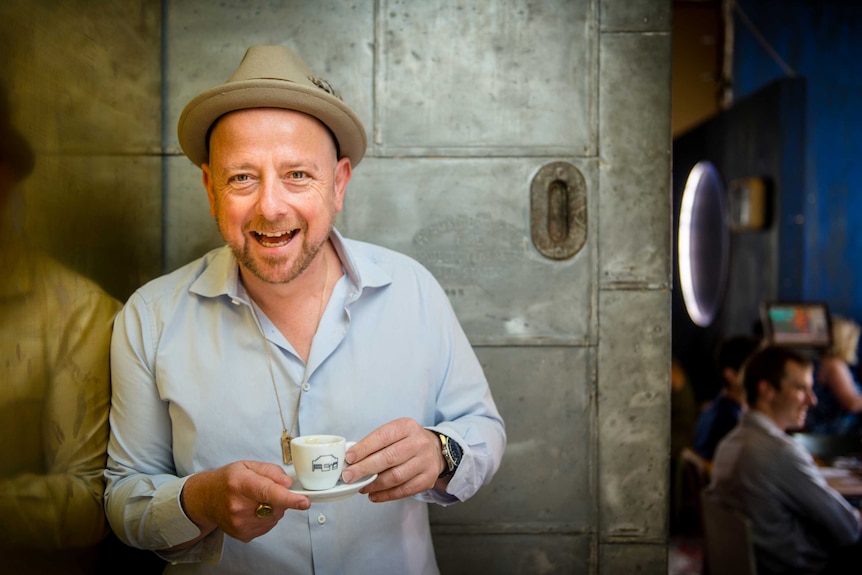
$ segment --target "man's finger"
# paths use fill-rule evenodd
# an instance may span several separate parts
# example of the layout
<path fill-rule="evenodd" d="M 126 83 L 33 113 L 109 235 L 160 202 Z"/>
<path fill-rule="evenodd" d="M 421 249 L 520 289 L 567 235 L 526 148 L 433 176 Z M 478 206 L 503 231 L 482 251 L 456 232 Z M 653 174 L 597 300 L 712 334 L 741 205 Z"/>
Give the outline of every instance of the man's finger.
<path fill-rule="evenodd" d="M 278 465 L 269 463 L 250 461 L 245 461 L 245 465 L 250 472 L 245 485 L 244 492 L 245 496 L 260 503 L 266 503 L 276 508 L 284 509 L 289 508 L 304 510 L 310 508 L 310 502 L 307 497 L 294 493 L 288 489 L 293 483 L 293 479 Z"/>
<path fill-rule="evenodd" d="M 395 420 L 380 426 L 350 448 L 346 453 L 345 458 L 348 464 L 353 464 L 360 461 L 373 454 L 403 439 L 409 435 L 410 431 L 410 425 L 413 421 L 406 418 Z"/>
<path fill-rule="evenodd" d="M 291 487 L 294 479 L 284 471 L 283 467 L 277 464 L 257 461 L 245 461 L 246 467 L 259 475 L 263 476 L 287 488 Z"/>

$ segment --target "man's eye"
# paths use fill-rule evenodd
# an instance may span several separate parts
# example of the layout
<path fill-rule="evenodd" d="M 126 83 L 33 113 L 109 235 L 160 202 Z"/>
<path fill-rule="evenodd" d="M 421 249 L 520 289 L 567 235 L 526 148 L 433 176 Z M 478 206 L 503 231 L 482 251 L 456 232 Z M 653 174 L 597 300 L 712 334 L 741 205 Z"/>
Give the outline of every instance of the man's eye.
<path fill-rule="evenodd" d="M 302 179 L 306 177 L 305 173 L 301 171 L 294 171 L 289 173 L 289 178 L 292 179 L 297 180 Z"/>
<path fill-rule="evenodd" d="M 246 174 L 238 174 L 232 178 L 233 181 L 240 182 L 246 182 L 249 180 L 249 176 Z"/>

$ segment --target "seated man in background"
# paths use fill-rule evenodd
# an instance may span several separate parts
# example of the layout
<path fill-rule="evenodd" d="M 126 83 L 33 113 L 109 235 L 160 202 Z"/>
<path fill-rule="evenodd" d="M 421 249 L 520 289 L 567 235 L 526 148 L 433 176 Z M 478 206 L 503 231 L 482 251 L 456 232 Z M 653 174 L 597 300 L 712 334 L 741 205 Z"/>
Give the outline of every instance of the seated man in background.
<path fill-rule="evenodd" d="M 814 390 L 818 401 L 817 405 L 809 411 L 806 420 L 806 429 L 813 433 L 832 435 L 862 434 L 862 391 L 850 368 L 858 362 L 857 351 L 860 334 L 860 326 L 856 322 L 844 317 L 833 315 L 831 323 L 832 343 L 824 352 L 816 371 Z"/>
<path fill-rule="evenodd" d="M 858 541 L 862 526 L 859 513 L 838 493 L 828 486 L 809 453 L 787 436 L 786 430 L 803 425 L 808 407 L 816 403 L 812 388 L 812 367 L 809 361 L 792 350 L 768 346 L 754 354 L 744 366 L 743 382 L 749 407 L 736 427 L 719 443 L 715 456 L 710 495 L 725 505 L 742 512 L 750 518 L 758 574 L 795 573 L 858 573 L 862 551 Z M 849 563 L 853 570 L 842 571 Z"/>
<path fill-rule="evenodd" d="M 759 346 L 759 340 L 751 336 L 740 335 L 728 338 L 721 343 L 717 355 L 717 367 L 723 386 L 719 394 L 700 415 L 694 432 L 694 451 L 704 459 L 711 461 L 718 443 L 738 422 L 746 405 L 745 390 L 742 384 L 741 371 L 743 363 Z"/>

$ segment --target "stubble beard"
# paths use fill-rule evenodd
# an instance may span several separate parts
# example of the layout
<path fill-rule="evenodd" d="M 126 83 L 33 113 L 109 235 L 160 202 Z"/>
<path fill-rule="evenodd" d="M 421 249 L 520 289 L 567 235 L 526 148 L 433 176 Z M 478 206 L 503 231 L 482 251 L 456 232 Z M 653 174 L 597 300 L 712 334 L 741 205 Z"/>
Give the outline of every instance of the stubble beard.
<path fill-rule="evenodd" d="M 291 265 L 287 258 L 282 256 L 274 257 L 260 256 L 256 257 L 252 254 L 251 245 L 252 240 L 244 233 L 242 243 L 228 241 L 228 244 L 240 266 L 262 281 L 271 284 L 287 284 L 301 275 L 310 265 L 329 238 L 334 225 L 334 213 L 330 213 L 330 219 L 327 232 L 320 241 L 311 243 L 306 229 L 302 229 L 302 243 L 299 256 Z M 221 232 L 221 225 L 219 221 L 219 227 Z"/>

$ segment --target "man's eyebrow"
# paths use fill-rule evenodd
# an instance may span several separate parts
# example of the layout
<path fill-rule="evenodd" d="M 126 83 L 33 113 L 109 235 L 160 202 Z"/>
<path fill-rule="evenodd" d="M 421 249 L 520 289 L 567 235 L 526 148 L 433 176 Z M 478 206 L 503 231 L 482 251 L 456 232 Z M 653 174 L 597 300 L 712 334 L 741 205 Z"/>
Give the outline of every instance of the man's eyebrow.
<path fill-rule="evenodd" d="M 297 161 L 288 161 L 282 162 L 279 166 L 280 171 L 303 171 L 320 172 L 320 167 L 314 160 L 299 160 Z"/>
<path fill-rule="evenodd" d="M 222 171 L 235 171 L 250 170 L 255 169 L 253 165 L 247 162 L 242 162 L 240 163 L 226 163 L 222 165 Z"/>

